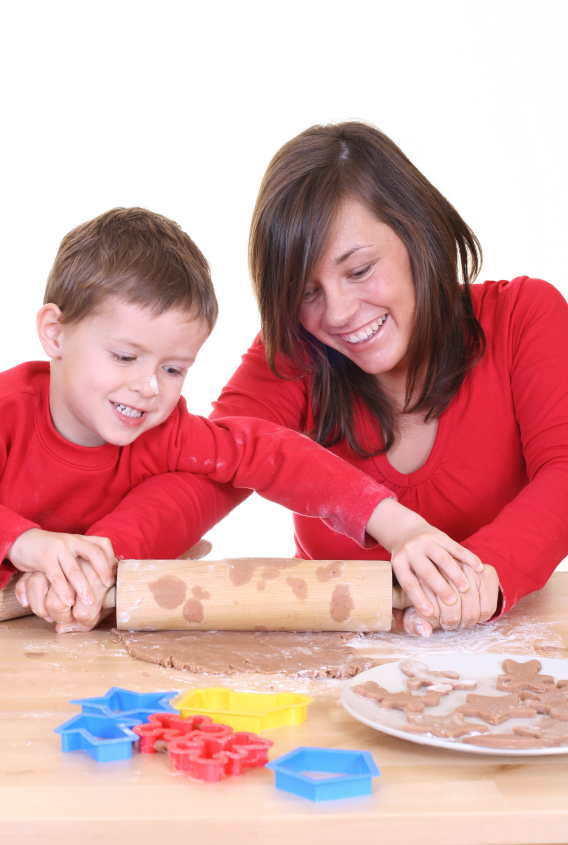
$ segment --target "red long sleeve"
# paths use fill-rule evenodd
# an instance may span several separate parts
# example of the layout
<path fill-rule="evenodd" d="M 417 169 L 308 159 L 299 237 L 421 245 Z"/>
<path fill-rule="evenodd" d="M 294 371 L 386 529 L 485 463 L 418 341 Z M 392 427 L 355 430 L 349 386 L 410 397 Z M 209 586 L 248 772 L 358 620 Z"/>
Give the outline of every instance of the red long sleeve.
<path fill-rule="evenodd" d="M 391 492 L 303 437 L 260 419 L 233 418 L 215 422 L 189 414 L 183 398 L 167 421 L 123 448 L 108 444 L 90 449 L 65 441 L 53 428 L 49 410 L 49 365 L 30 362 L 0 375 L 0 552 L 3 556 L 20 533 L 36 525 L 51 531 L 98 534 L 111 537 L 117 554 L 174 557 L 187 549 L 238 500 L 227 485 L 257 490 L 265 497 L 310 516 L 322 518 L 336 530 L 347 531 L 358 543 L 365 544 L 365 527 L 375 506 Z M 206 493 L 176 500 L 184 475 L 191 471 L 207 479 Z M 127 505 L 119 507 L 127 493 L 150 476 L 167 473 L 168 486 L 151 494 L 136 491 Z M 150 521 L 141 521 L 140 502 L 153 511 Z M 3 565 L 0 575 L 5 584 L 13 569 Z"/>

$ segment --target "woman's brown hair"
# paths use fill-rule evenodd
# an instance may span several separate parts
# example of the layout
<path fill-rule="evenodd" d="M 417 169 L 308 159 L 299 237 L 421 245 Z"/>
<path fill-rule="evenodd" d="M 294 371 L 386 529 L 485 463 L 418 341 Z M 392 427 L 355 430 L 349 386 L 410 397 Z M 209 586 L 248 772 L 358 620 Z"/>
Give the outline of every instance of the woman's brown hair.
<path fill-rule="evenodd" d="M 281 377 L 311 375 L 313 412 L 316 424 L 310 436 L 327 447 L 345 438 L 357 455 L 364 457 L 390 450 L 396 434 L 396 412 L 374 376 L 365 372 L 344 355 L 317 340 L 300 325 L 298 314 L 309 279 L 325 248 L 338 207 L 346 199 L 357 199 L 399 235 L 409 252 L 416 295 L 416 318 L 410 342 L 405 412 L 423 411 L 427 420 L 443 413 L 469 370 L 483 354 L 486 345 L 483 330 L 474 315 L 469 288 L 481 266 L 481 248 L 477 238 L 450 203 L 427 180 L 388 137 L 375 128 L 357 121 L 312 127 L 282 146 L 270 163 L 262 182 L 252 220 L 249 247 L 249 263 L 253 287 L 261 315 L 262 335 L 270 368 Z M 378 423 L 383 441 L 378 446 L 362 436 L 361 418 L 370 414 Z M 418 396 L 411 402 L 419 378 L 424 380 Z"/>

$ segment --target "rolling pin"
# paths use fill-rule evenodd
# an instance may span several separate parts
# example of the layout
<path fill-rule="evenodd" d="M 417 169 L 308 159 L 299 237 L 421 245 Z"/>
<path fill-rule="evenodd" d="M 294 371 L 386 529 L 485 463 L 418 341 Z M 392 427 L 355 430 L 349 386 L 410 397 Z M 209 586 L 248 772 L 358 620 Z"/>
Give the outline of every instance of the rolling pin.
<path fill-rule="evenodd" d="M 390 561 L 314 560 L 271 558 L 241 558 L 222 560 L 127 560 L 119 563 L 115 587 L 109 589 L 104 604 L 105 608 L 116 607 L 118 629 L 135 631 L 192 630 L 324 631 L 387 631 L 391 629 L 392 607 L 402 609 L 412 604 L 399 587 L 393 588 Z M 14 595 L 16 575 L 0 594 L 0 621 L 28 614 L 28 610 L 20 607 Z"/>

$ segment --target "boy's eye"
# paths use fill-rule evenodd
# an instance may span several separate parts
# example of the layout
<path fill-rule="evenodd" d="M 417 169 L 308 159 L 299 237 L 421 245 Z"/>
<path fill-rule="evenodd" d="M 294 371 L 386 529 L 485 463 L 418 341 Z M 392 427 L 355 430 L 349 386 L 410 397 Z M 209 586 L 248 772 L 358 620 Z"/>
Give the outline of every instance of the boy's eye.
<path fill-rule="evenodd" d="M 168 375 L 177 376 L 183 376 L 184 374 L 181 369 L 171 366 L 167 366 L 163 368 Z"/>
<path fill-rule="evenodd" d="M 112 352 L 111 355 L 112 359 L 121 363 L 130 363 L 136 360 L 136 356 L 132 355 L 126 355 L 118 353 Z"/>

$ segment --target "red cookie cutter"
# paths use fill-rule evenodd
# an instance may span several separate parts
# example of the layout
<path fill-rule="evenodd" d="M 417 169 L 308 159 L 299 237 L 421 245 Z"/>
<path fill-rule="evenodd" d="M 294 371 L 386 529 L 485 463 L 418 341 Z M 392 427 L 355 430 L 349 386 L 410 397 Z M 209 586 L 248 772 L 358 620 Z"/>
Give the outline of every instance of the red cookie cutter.
<path fill-rule="evenodd" d="M 185 772 L 198 779 L 209 782 L 220 782 L 224 775 L 240 776 L 245 769 L 264 766 L 268 761 L 268 749 L 274 744 L 271 740 L 260 738 L 255 733 L 243 732 L 233 733 L 231 728 L 229 733 L 224 736 L 213 737 L 208 731 L 196 731 L 186 737 L 173 739 L 168 744 L 168 749 L 175 770 Z"/>
<path fill-rule="evenodd" d="M 227 727 L 214 725 L 210 717 L 197 715 L 183 720 L 179 714 L 163 713 L 150 714 L 148 723 L 135 726 L 132 730 L 139 736 L 139 752 L 144 753 L 154 753 L 161 748 L 156 749 L 156 743 L 167 743 L 174 738 L 183 737 L 194 732 L 198 733 L 202 730 L 210 731 L 213 727 L 213 731 L 216 735 L 220 726 L 223 730 Z"/>

